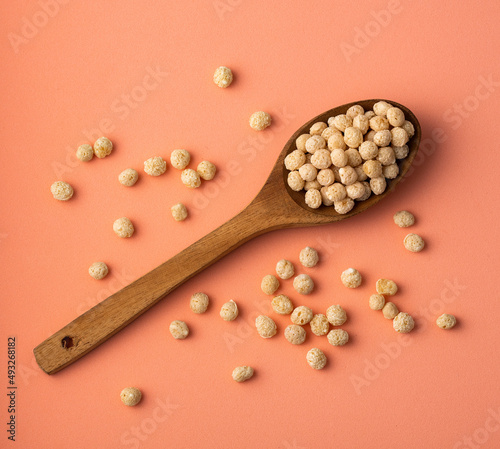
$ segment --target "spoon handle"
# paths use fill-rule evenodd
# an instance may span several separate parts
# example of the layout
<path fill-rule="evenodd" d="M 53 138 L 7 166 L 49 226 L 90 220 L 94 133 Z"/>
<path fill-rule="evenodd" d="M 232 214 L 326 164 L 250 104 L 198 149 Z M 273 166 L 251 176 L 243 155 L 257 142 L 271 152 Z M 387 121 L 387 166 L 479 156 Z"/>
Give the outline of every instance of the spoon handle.
<path fill-rule="evenodd" d="M 164 263 L 95 306 L 45 340 L 34 349 L 34 354 L 38 364 L 47 374 L 52 374 L 66 367 L 97 347 L 137 318 L 176 288 L 195 275 L 247 241 L 275 227 L 262 218 L 262 209 L 258 204 L 252 203 L 233 218 Z"/>

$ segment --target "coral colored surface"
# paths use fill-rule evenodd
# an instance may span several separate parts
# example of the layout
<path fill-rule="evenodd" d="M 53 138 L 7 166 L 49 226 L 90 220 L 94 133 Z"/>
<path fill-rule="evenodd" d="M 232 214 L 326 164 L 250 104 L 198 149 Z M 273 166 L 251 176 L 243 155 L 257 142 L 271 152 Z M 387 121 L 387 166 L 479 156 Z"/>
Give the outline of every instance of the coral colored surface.
<path fill-rule="evenodd" d="M 343 2 L 200 1 L 196 2 L 42 1 L 4 2 L 0 5 L 2 80 L 0 84 L 1 184 L 0 245 L 1 250 L 0 375 L 0 447 L 35 448 L 355 448 L 427 448 L 500 447 L 500 409 L 498 339 L 499 296 L 496 278 L 499 264 L 498 111 L 500 105 L 499 2 L 369 1 L 361 6 Z M 32 352 L 36 345 L 90 307 L 163 262 L 240 211 L 259 190 L 287 138 L 305 121 L 323 111 L 355 99 L 389 98 L 409 106 L 420 119 L 424 140 L 410 175 L 391 196 L 367 212 L 340 223 L 315 228 L 278 231 L 257 238 L 191 280 L 111 340 L 69 368 L 49 377 L 37 367 Z M 350 341 L 345 347 L 334 347 L 309 332 L 304 345 L 292 346 L 281 336 L 289 318 L 272 314 L 269 299 L 260 290 L 260 281 L 282 257 L 294 261 L 297 273 L 309 273 L 318 285 L 312 295 L 300 298 L 286 280 L 279 291 L 323 314 L 330 304 L 340 304 L 347 310 Z M 156 154 L 168 158 L 174 148 L 188 148 L 195 164 L 206 158 L 218 164 L 218 176 L 195 191 L 185 188 L 172 166 L 158 179 L 142 173 L 143 161 Z M 416 330 L 404 338 L 394 332 L 391 323 L 367 305 L 379 277 L 393 278 L 401 288 L 393 302 L 416 318 Z M 16 444 L 7 441 L 7 337 L 16 337 Z M 428 245 L 422 253 L 412 255 L 401 244 L 408 231 L 395 226 L 391 215 L 402 208 L 412 211 L 418 219 L 412 231 L 422 235 Z M 111 157 L 80 164 L 73 158 L 76 147 L 106 134 L 116 145 Z M 259 313 L 271 313 L 279 327 L 279 335 L 267 341 L 257 335 L 252 322 Z M 59 179 L 72 183 L 76 196 L 66 204 L 52 199 L 49 185 Z M 113 235 L 112 222 L 123 215 L 133 219 L 137 231 L 132 239 L 122 240 Z M 248 117 L 257 109 L 271 112 L 273 126 L 260 134 L 248 128 Z M 221 64 L 233 68 L 235 83 L 225 91 L 212 84 L 212 73 Z M 188 309 L 189 296 L 204 290 L 213 301 L 207 314 L 195 315 Z M 349 266 L 359 269 L 364 278 L 361 288 L 349 291 L 340 283 L 340 273 Z M 330 361 L 323 371 L 313 371 L 304 360 L 310 347 L 322 348 Z M 306 270 L 298 265 L 299 250 L 308 245 L 319 249 L 321 264 Z M 125 386 L 138 386 L 145 395 L 139 406 L 127 409 L 118 397 Z M 176 342 L 167 330 L 173 319 L 186 320 L 192 331 L 188 339 Z M 219 318 L 220 306 L 231 298 L 238 302 L 241 316 L 232 323 Z M 117 175 L 128 166 L 142 172 L 136 186 L 128 189 L 118 184 Z M 110 265 L 110 276 L 99 282 L 88 277 L 88 266 L 99 259 Z M 253 365 L 257 375 L 244 385 L 230 379 L 234 366 Z M 441 331 L 433 322 L 443 312 L 455 314 L 459 323 L 453 331 Z M 190 218 L 182 223 L 173 222 L 169 207 L 180 201 L 189 206 Z"/>

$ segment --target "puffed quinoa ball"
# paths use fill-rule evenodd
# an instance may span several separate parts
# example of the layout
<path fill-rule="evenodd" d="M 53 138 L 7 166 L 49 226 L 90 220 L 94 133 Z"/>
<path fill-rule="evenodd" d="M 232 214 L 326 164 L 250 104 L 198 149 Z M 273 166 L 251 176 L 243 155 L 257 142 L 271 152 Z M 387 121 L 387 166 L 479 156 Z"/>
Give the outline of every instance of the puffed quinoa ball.
<path fill-rule="evenodd" d="M 394 303 L 390 302 L 387 302 L 382 309 L 383 316 L 387 319 L 393 319 L 398 315 L 399 311 L 397 307 Z"/>
<path fill-rule="evenodd" d="M 358 181 L 346 187 L 347 196 L 352 199 L 358 199 L 362 197 L 365 193 L 365 189 L 364 185 L 360 182 Z"/>
<path fill-rule="evenodd" d="M 340 148 L 335 148 L 337 149 L 332 150 L 330 154 L 331 162 L 332 162 L 334 166 L 341 168 L 347 165 L 348 161 L 348 156 L 344 150 Z"/>
<path fill-rule="evenodd" d="M 171 335 L 176 339 L 185 339 L 189 334 L 189 329 L 186 323 L 182 321 L 178 320 L 174 320 L 170 325 L 169 328 Z"/>
<path fill-rule="evenodd" d="M 287 180 L 289 187 L 294 191 L 299 191 L 303 189 L 305 184 L 304 180 L 303 179 L 298 171 L 290 171 L 292 172 L 288 173 Z"/>
<path fill-rule="evenodd" d="M 301 134 L 296 140 L 296 145 L 297 149 L 302 151 L 305 152 L 306 150 L 306 141 L 312 136 L 309 134 Z"/>
<path fill-rule="evenodd" d="M 355 167 L 354 168 L 356 172 L 358 179 L 359 182 L 365 181 L 368 178 L 366 174 L 363 169 L 363 165 L 361 164 Z"/>
<path fill-rule="evenodd" d="M 337 129 L 329 127 L 326 127 L 321 134 L 321 138 L 322 136 L 324 138 L 327 143 L 329 141 L 327 140 L 335 134 L 337 134 L 341 135 L 339 131 Z"/>
<path fill-rule="evenodd" d="M 356 116 L 360 115 L 364 115 L 365 112 L 362 106 L 360 105 L 354 105 L 347 109 L 346 115 L 354 119 Z"/>
<path fill-rule="evenodd" d="M 358 115 L 353 118 L 353 126 L 359 129 L 363 133 L 361 134 L 365 134 L 368 132 L 369 126 L 369 118 L 365 115 Z"/>
<path fill-rule="evenodd" d="M 392 131 L 387 130 L 384 130 L 376 132 L 373 138 L 373 142 L 380 147 L 385 147 L 389 145 L 390 145 L 392 136 Z"/>
<path fill-rule="evenodd" d="M 190 301 L 190 308 L 193 312 L 198 314 L 205 313 L 209 305 L 209 298 L 206 294 L 201 292 L 197 292 L 192 295 Z"/>
<path fill-rule="evenodd" d="M 184 185 L 190 188 L 197 188 L 201 185 L 201 181 L 200 176 L 197 171 L 196 171 L 192 169 L 184 169 L 181 174 L 181 180 Z"/>
<path fill-rule="evenodd" d="M 378 279 L 376 283 L 376 290 L 378 294 L 392 296 L 396 294 L 398 290 L 397 284 L 392 280 L 386 279 Z"/>
<path fill-rule="evenodd" d="M 316 348 L 313 348 L 307 352 L 306 358 L 307 362 L 311 368 L 318 370 L 323 369 L 327 363 L 327 359 L 325 355 L 320 349 Z"/>
<path fill-rule="evenodd" d="M 232 378 L 237 382 L 243 382 L 249 379 L 253 376 L 254 372 L 253 368 L 249 366 L 241 366 L 235 368 L 232 373 Z"/>
<path fill-rule="evenodd" d="M 321 184 L 316 180 L 312 181 L 305 181 L 304 186 L 304 190 L 307 191 L 314 189 L 319 190 L 322 188 Z"/>
<path fill-rule="evenodd" d="M 309 308 L 305 306 L 298 306 L 298 307 L 294 309 L 291 315 L 291 319 L 292 323 L 299 325 L 304 325 L 308 323 L 312 320 L 313 316 L 313 311 Z"/>
<path fill-rule="evenodd" d="M 180 203 L 177 204 L 171 207 L 171 212 L 173 217 L 175 221 L 182 221 L 186 219 L 188 215 L 188 214 L 187 210 L 184 204 Z"/>
<path fill-rule="evenodd" d="M 277 313 L 283 315 L 291 314 L 293 310 L 293 305 L 291 301 L 288 296 L 284 295 L 279 295 L 275 297 L 274 297 L 271 303 L 273 310 Z"/>
<path fill-rule="evenodd" d="M 138 179 L 138 173 L 135 169 L 128 168 L 121 172 L 118 177 L 119 182 L 123 185 L 129 187 L 135 185 Z"/>
<path fill-rule="evenodd" d="M 371 129 L 376 132 L 379 132 L 384 130 L 388 130 L 390 125 L 389 124 L 388 120 L 383 117 L 377 116 L 375 116 L 369 120 L 369 124 Z"/>
<path fill-rule="evenodd" d="M 370 119 L 376 115 L 374 111 L 372 110 L 370 110 L 365 112 L 365 116 L 369 119 Z"/>
<path fill-rule="evenodd" d="M 373 110 L 376 115 L 385 117 L 387 113 L 387 112 L 392 106 L 392 105 L 384 101 L 378 101 L 380 102 L 375 103 L 373 107 Z"/>
<path fill-rule="evenodd" d="M 335 177 L 334 172 L 330 169 L 324 169 L 320 170 L 317 176 L 317 180 L 321 186 L 326 187 L 327 187 L 334 183 L 335 179 Z"/>
<path fill-rule="evenodd" d="M 379 294 L 374 294 L 370 296 L 369 301 L 369 307 L 373 310 L 382 310 L 385 304 L 385 298 L 383 295 Z"/>
<path fill-rule="evenodd" d="M 346 166 L 339 169 L 339 173 L 341 181 L 345 186 L 350 185 L 356 182 L 357 180 L 357 176 L 356 172 L 353 167 L 349 166 Z"/>
<path fill-rule="evenodd" d="M 331 324 L 334 326 L 339 326 L 345 323 L 347 319 L 347 316 L 345 310 L 339 305 L 331 305 L 326 311 L 326 315 L 329 322 Z"/>
<path fill-rule="evenodd" d="M 100 137 L 94 144 L 93 148 L 95 156 L 99 158 L 103 158 L 111 154 L 111 153 L 113 149 L 113 145 L 111 141 L 107 138 L 105 137 Z"/>
<path fill-rule="evenodd" d="M 349 336 L 347 332 L 345 330 L 341 329 L 333 329 L 328 333 L 327 338 L 330 344 L 334 346 L 341 346 L 345 345 L 348 341 L 349 340 Z"/>
<path fill-rule="evenodd" d="M 213 77 L 213 81 L 218 87 L 222 88 L 226 88 L 231 84 L 233 80 L 233 76 L 232 71 L 228 68 L 224 66 L 219 66 L 215 71 Z"/>
<path fill-rule="evenodd" d="M 65 182 L 61 181 L 55 181 L 51 186 L 51 192 L 54 198 L 61 201 L 67 201 L 72 198 L 74 193 L 73 189 L 71 185 Z"/>
<path fill-rule="evenodd" d="M 358 150 L 354 148 L 350 148 L 345 151 L 345 153 L 348 157 L 348 161 L 347 165 L 354 167 L 359 166 L 363 162 L 360 154 Z"/>
<path fill-rule="evenodd" d="M 138 404 L 141 400 L 142 398 L 142 394 L 140 390 L 134 387 L 127 387 L 122 390 L 120 394 L 121 401 L 126 405 L 129 406 L 134 406 Z"/>
<path fill-rule="evenodd" d="M 79 146 L 76 152 L 76 157 L 81 161 L 85 162 L 90 161 L 93 157 L 94 154 L 92 146 L 88 144 L 84 144 Z"/>
<path fill-rule="evenodd" d="M 379 149 L 377 159 L 383 166 L 387 166 L 395 163 L 395 159 L 396 161 L 394 150 L 390 147 L 383 147 Z"/>
<path fill-rule="evenodd" d="M 278 280 L 275 276 L 271 275 L 265 275 L 261 282 L 261 288 L 263 292 L 267 295 L 271 295 L 275 293 L 279 286 L 280 285 Z"/>
<path fill-rule="evenodd" d="M 388 142 L 392 142 L 393 146 L 397 146 L 399 147 L 403 146 L 408 142 L 409 138 L 407 133 L 404 128 L 399 127 L 395 127 L 390 131 L 391 133 L 391 140 Z M 389 143 L 386 144 L 386 145 L 382 145 L 384 146 L 388 145 Z M 375 143 L 378 143 L 375 141 L 374 139 Z"/>
<path fill-rule="evenodd" d="M 326 191 L 327 198 L 334 202 L 341 201 L 345 199 L 347 194 L 345 186 L 339 183 L 335 183 L 330 186 L 329 185 Z"/>
<path fill-rule="evenodd" d="M 298 170 L 299 173 L 301 177 L 304 181 L 313 181 L 315 180 L 317 175 L 317 170 L 315 166 L 310 163 L 305 163 L 305 164 L 301 166 Z"/>
<path fill-rule="evenodd" d="M 274 321 L 270 317 L 263 315 L 259 315 L 256 319 L 255 323 L 257 331 L 262 338 L 270 338 L 274 336 L 277 332 L 277 327 Z"/>
<path fill-rule="evenodd" d="M 352 148 L 356 148 L 360 146 L 363 141 L 363 135 L 360 129 L 352 126 L 345 129 L 344 138 L 344 140 L 347 145 L 348 146 Z"/>
<path fill-rule="evenodd" d="M 332 164 L 331 155 L 330 151 L 326 149 L 320 149 L 322 150 L 318 150 L 312 155 L 311 160 L 312 165 L 318 169 L 324 169 L 328 168 Z"/>
<path fill-rule="evenodd" d="M 305 267 L 310 268 L 316 266 L 319 260 L 319 257 L 317 252 L 314 248 L 308 247 L 304 247 L 300 252 L 299 259 L 301 264 Z"/>
<path fill-rule="evenodd" d="M 319 208 L 322 204 L 322 200 L 321 195 L 318 189 L 310 189 L 306 192 L 305 197 L 305 202 L 310 208 L 315 209 Z"/>
<path fill-rule="evenodd" d="M 363 196 L 357 199 L 357 201 L 364 201 L 370 197 L 372 192 L 371 193 L 371 188 L 369 183 L 367 182 L 362 182 L 363 187 L 364 185 L 365 192 Z"/>
<path fill-rule="evenodd" d="M 354 206 L 354 201 L 350 198 L 346 198 L 344 199 L 339 201 L 335 201 L 334 204 L 335 211 L 340 214 L 346 214 L 351 211 Z"/>
<path fill-rule="evenodd" d="M 329 117 L 327 121 L 328 126 L 330 127 L 334 127 L 334 121 L 335 117 Z"/>
<path fill-rule="evenodd" d="M 252 129 L 260 131 L 265 129 L 266 128 L 270 125 L 272 121 L 271 116 L 267 113 L 263 111 L 259 111 L 252 114 L 249 120 L 250 126 Z"/>
<path fill-rule="evenodd" d="M 324 149 L 326 148 L 326 142 L 324 138 L 319 135 L 314 135 L 309 138 L 306 142 L 305 146 L 308 153 L 314 154 L 317 150 Z"/>
<path fill-rule="evenodd" d="M 144 162 L 144 170 L 148 175 L 153 176 L 159 176 L 163 174 L 166 170 L 167 166 L 165 161 L 160 157 L 152 157 Z"/>
<path fill-rule="evenodd" d="M 289 261 L 285 259 L 281 259 L 281 260 L 277 262 L 276 268 L 276 272 L 278 276 L 282 279 L 288 279 L 294 275 L 294 265 Z"/>
<path fill-rule="evenodd" d="M 382 174 L 382 166 L 380 162 L 376 160 L 367 160 L 363 165 L 363 169 L 366 175 L 371 178 L 376 178 L 381 176 Z"/>
<path fill-rule="evenodd" d="M 358 151 L 362 158 L 362 159 L 366 160 L 370 160 L 376 158 L 378 154 L 379 149 L 375 143 L 371 141 L 364 141 L 360 146 Z"/>
<path fill-rule="evenodd" d="M 406 131 L 409 138 L 413 137 L 415 130 L 413 124 L 409 121 L 405 120 L 402 126 L 401 124 L 401 127 Z"/>
<path fill-rule="evenodd" d="M 88 271 L 91 277 L 97 280 L 100 280 L 107 276 L 109 270 L 108 269 L 107 265 L 103 262 L 95 262 L 89 267 Z"/>
<path fill-rule="evenodd" d="M 117 219 L 113 224 L 113 229 L 116 234 L 120 237 L 123 238 L 128 238 L 132 236 L 135 230 L 133 225 L 130 219 L 126 217 L 124 217 Z"/>
<path fill-rule="evenodd" d="M 361 275 L 358 270 L 357 270 L 353 268 L 348 268 L 348 269 L 341 273 L 341 280 L 344 285 L 345 286 L 349 288 L 356 288 L 360 286 L 362 281 L 362 279 Z"/>
<path fill-rule="evenodd" d="M 186 168 L 189 164 L 191 159 L 190 153 L 187 151 L 183 149 L 176 149 L 172 151 L 170 159 L 172 166 L 177 169 L 182 170 Z"/>
<path fill-rule="evenodd" d="M 375 195 L 379 195 L 383 193 L 385 190 L 387 185 L 386 180 L 383 176 L 379 176 L 381 177 L 372 178 L 370 181 L 370 187 L 372 191 Z"/>
<path fill-rule="evenodd" d="M 295 150 L 286 156 L 284 161 L 286 169 L 291 171 L 299 169 L 300 167 L 306 163 L 306 157 L 304 153 L 299 150 Z"/>
<path fill-rule="evenodd" d="M 225 321 L 232 321 L 236 319 L 239 313 L 237 305 L 233 300 L 229 300 L 231 301 L 225 303 L 221 308 L 220 313 L 221 318 Z"/>
<path fill-rule="evenodd" d="M 347 147 L 342 134 L 339 132 L 335 134 L 334 134 L 328 138 L 328 148 L 331 152 L 332 151 L 337 148 L 345 150 Z"/>
<path fill-rule="evenodd" d="M 412 317 L 408 313 L 400 312 L 393 320 L 393 326 L 396 331 L 400 333 L 408 333 L 412 331 L 414 327 L 414 321 Z"/>
<path fill-rule="evenodd" d="M 372 141 L 373 143 L 373 139 L 377 131 L 371 130 L 367 132 L 364 137 L 364 141 Z"/>
<path fill-rule="evenodd" d="M 317 314 L 313 316 L 313 317 L 309 324 L 310 324 L 311 329 L 312 333 L 316 335 L 317 336 L 322 336 L 327 334 L 329 330 L 330 325 L 326 316 L 322 314 Z"/>
<path fill-rule="evenodd" d="M 348 128 L 352 126 L 352 118 L 351 118 L 344 114 L 340 114 L 335 117 L 333 121 L 333 125 L 340 131 L 343 132 Z"/>
<path fill-rule="evenodd" d="M 199 163 L 197 167 L 197 171 L 200 176 L 203 180 L 211 180 L 215 177 L 216 171 L 216 166 L 212 163 L 208 161 L 203 161 Z"/>
<path fill-rule="evenodd" d="M 394 164 L 383 166 L 382 169 L 383 176 L 387 179 L 394 179 L 398 176 L 399 172 L 399 167 L 395 162 Z"/>
<path fill-rule="evenodd" d="M 396 107 L 392 107 L 388 109 L 387 108 L 386 115 L 388 120 L 390 124 L 391 125 L 395 127 L 400 127 L 404 124 L 405 120 L 404 112 L 400 109 Z"/>
<path fill-rule="evenodd" d="M 284 334 L 285 338 L 291 343 L 295 345 L 299 345 L 305 342 L 306 336 L 306 332 L 304 328 L 298 325 L 293 324 L 286 327 Z"/>
<path fill-rule="evenodd" d="M 333 201 L 332 201 L 327 197 L 327 193 L 326 192 L 327 186 L 325 186 L 320 189 L 320 193 L 322 198 L 323 205 L 327 206 L 331 206 L 333 205 Z"/>
<path fill-rule="evenodd" d="M 407 157 L 409 153 L 409 147 L 406 145 L 400 146 L 402 147 L 394 146 L 392 147 L 395 153 L 396 159 L 399 159 L 397 160 L 403 159 Z"/>
<path fill-rule="evenodd" d="M 326 123 L 322 122 L 315 122 L 311 127 L 309 133 L 311 136 L 314 135 L 321 135 L 323 131 L 327 128 L 328 125 Z"/>
<path fill-rule="evenodd" d="M 404 245 L 406 249 L 412 252 L 418 252 L 422 251 L 425 245 L 425 243 L 421 236 L 411 233 L 404 238 Z"/>
<path fill-rule="evenodd" d="M 314 283 L 310 276 L 306 274 L 300 274 L 294 278 L 293 285 L 294 289 L 300 294 L 307 295 L 311 293 L 313 291 L 314 287 Z"/>
<path fill-rule="evenodd" d="M 445 330 L 453 328 L 456 324 L 456 319 L 453 315 L 449 314 L 442 314 L 436 321 L 437 326 Z"/>

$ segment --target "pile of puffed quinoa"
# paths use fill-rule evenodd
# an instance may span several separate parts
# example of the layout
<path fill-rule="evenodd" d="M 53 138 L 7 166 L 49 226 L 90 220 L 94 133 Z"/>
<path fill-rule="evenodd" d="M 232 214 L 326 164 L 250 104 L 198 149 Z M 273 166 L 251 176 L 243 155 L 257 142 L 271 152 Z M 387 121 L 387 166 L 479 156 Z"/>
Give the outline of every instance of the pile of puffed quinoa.
<path fill-rule="evenodd" d="M 369 198 L 371 194 L 380 195 L 386 190 L 388 180 L 395 179 L 399 173 L 399 166 L 397 161 L 406 158 L 409 152 L 408 143 L 415 133 L 413 124 L 406 119 L 402 110 L 384 101 L 376 102 L 372 111 L 365 111 L 361 105 L 350 106 L 347 112 L 328 119 L 328 123 L 322 122 L 313 123 L 308 134 L 301 134 L 295 141 L 296 149 L 287 155 L 284 161 L 288 174 L 288 186 L 295 191 L 305 190 L 305 202 L 312 210 L 323 206 L 333 206 L 338 214 L 346 214 L 352 210 L 356 201 L 363 201 Z"/>

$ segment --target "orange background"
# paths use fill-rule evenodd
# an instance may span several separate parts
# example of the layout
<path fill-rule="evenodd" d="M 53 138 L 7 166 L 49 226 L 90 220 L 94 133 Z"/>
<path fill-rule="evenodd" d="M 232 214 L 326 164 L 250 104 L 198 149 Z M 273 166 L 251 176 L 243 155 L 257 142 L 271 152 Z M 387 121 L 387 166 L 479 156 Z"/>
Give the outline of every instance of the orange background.
<path fill-rule="evenodd" d="M 320 1 L 307 3 L 228 0 L 188 2 L 3 2 L 0 7 L 2 76 L 0 110 L 2 172 L 0 230 L 2 297 L 0 371 L 1 447 L 6 447 L 6 337 L 17 338 L 17 448 L 215 447 L 289 448 L 488 447 L 500 447 L 498 328 L 499 299 L 496 278 L 499 264 L 498 113 L 500 94 L 498 2 L 372 1 L 359 3 Z M 352 219 L 317 228 L 277 231 L 255 239 L 179 288 L 156 307 L 88 356 L 52 377 L 37 368 L 32 351 L 37 344 L 102 299 L 163 262 L 240 211 L 260 189 L 285 141 L 299 126 L 320 112 L 350 101 L 377 97 L 393 99 L 411 108 L 423 127 L 423 142 L 412 173 L 384 202 Z M 260 281 L 282 257 L 294 261 L 298 273 L 310 273 L 318 287 L 309 297 L 297 297 L 289 279 L 279 291 L 320 313 L 332 304 L 340 304 L 347 310 L 350 341 L 346 347 L 331 347 L 325 338 L 309 334 L 303 346 L 291 346 L 281 335 L 290 318 L 275 315 L 280 334 L 269 341 L 259 338 L 252 323 L 257 313 L 271 313 L 270 300 L 260 290 Z M 142 162 L 155 154 L 168 158 L 174 148 L 188 148 L 195 164 L 208 158 L 220 168 L 216 178 L 195 191 L 185 188 L 172 166 L 158 179 L 143 175 Z M 395 333 L 390 322 L 368 308 L 367 302 L 378 277 L 393 278 L 401 288 L 393 302 L 416 318 L 416 330 L 404 338 Z M 418 219 L 412 231 L 421 234 L 428 245 L 421 254 L 409 253 L 401 243 L 408 230 L 395 227 L 391 215 L 399 209 L 410 209 Z M 73 156 L 77 146 L 105 134 L 116 146 L 109 158 L 79 164 Z M 258 109 L 272 113 L 273 126 L 259 135 L 248 127 L 248 116 Z M 138 230 L 132 239 L 119 240 L 111 230 L 114 219 L 128 215 Z M 53 200 L 49 186 L 58 178 L 73 184 L 76 194 L 68 203 Z M 221 64 L 233 68 L 235 83 L 225 91 L 212 84 L 212 72 Z M 298 252 L 307 245 L 318 248 L 322 262 L 314 269 L 303 269 L 298 262 Z M 189 296 L 204 290 L 212 300 L 208 313 L 196 316 L 188 309 Z M 364 278 L 361 288 L 349 291 L 340 283 L 340 273 L 349 266 L 359 269 Z M 304 360 L 310 347 L 322 348 L 330 360 L 326 369 L 315 372 Z M 139 406 L 127 409 L 118 397 L 125 386 L 141 387 L 145 397 Z M 167 330 L 173 319 L 185 319 L 193 333 L 184 341 L 175 341 Z M 241 314 L 235 322 L 223 322 L 218 315 L 220 306 L 231 298 L 238 302 Z M 239 385 L 230 378 L 234 366 L 251 364 L 257 372 L 251 381 Z M 90 278 L 86 268 L 97 259 L 109 264 L 110 275 L 100 282 Z M 127 166 L 141 171 L 136 187 L 124 188 L 116 177 Z M 460 324 L 452 331 L 441 331 L 433 322 L 443 312 L 455 314 Z M 177 224 L 170 215 L 170 205 L 183 201 L 192 213 L 187 221 Z"/>

